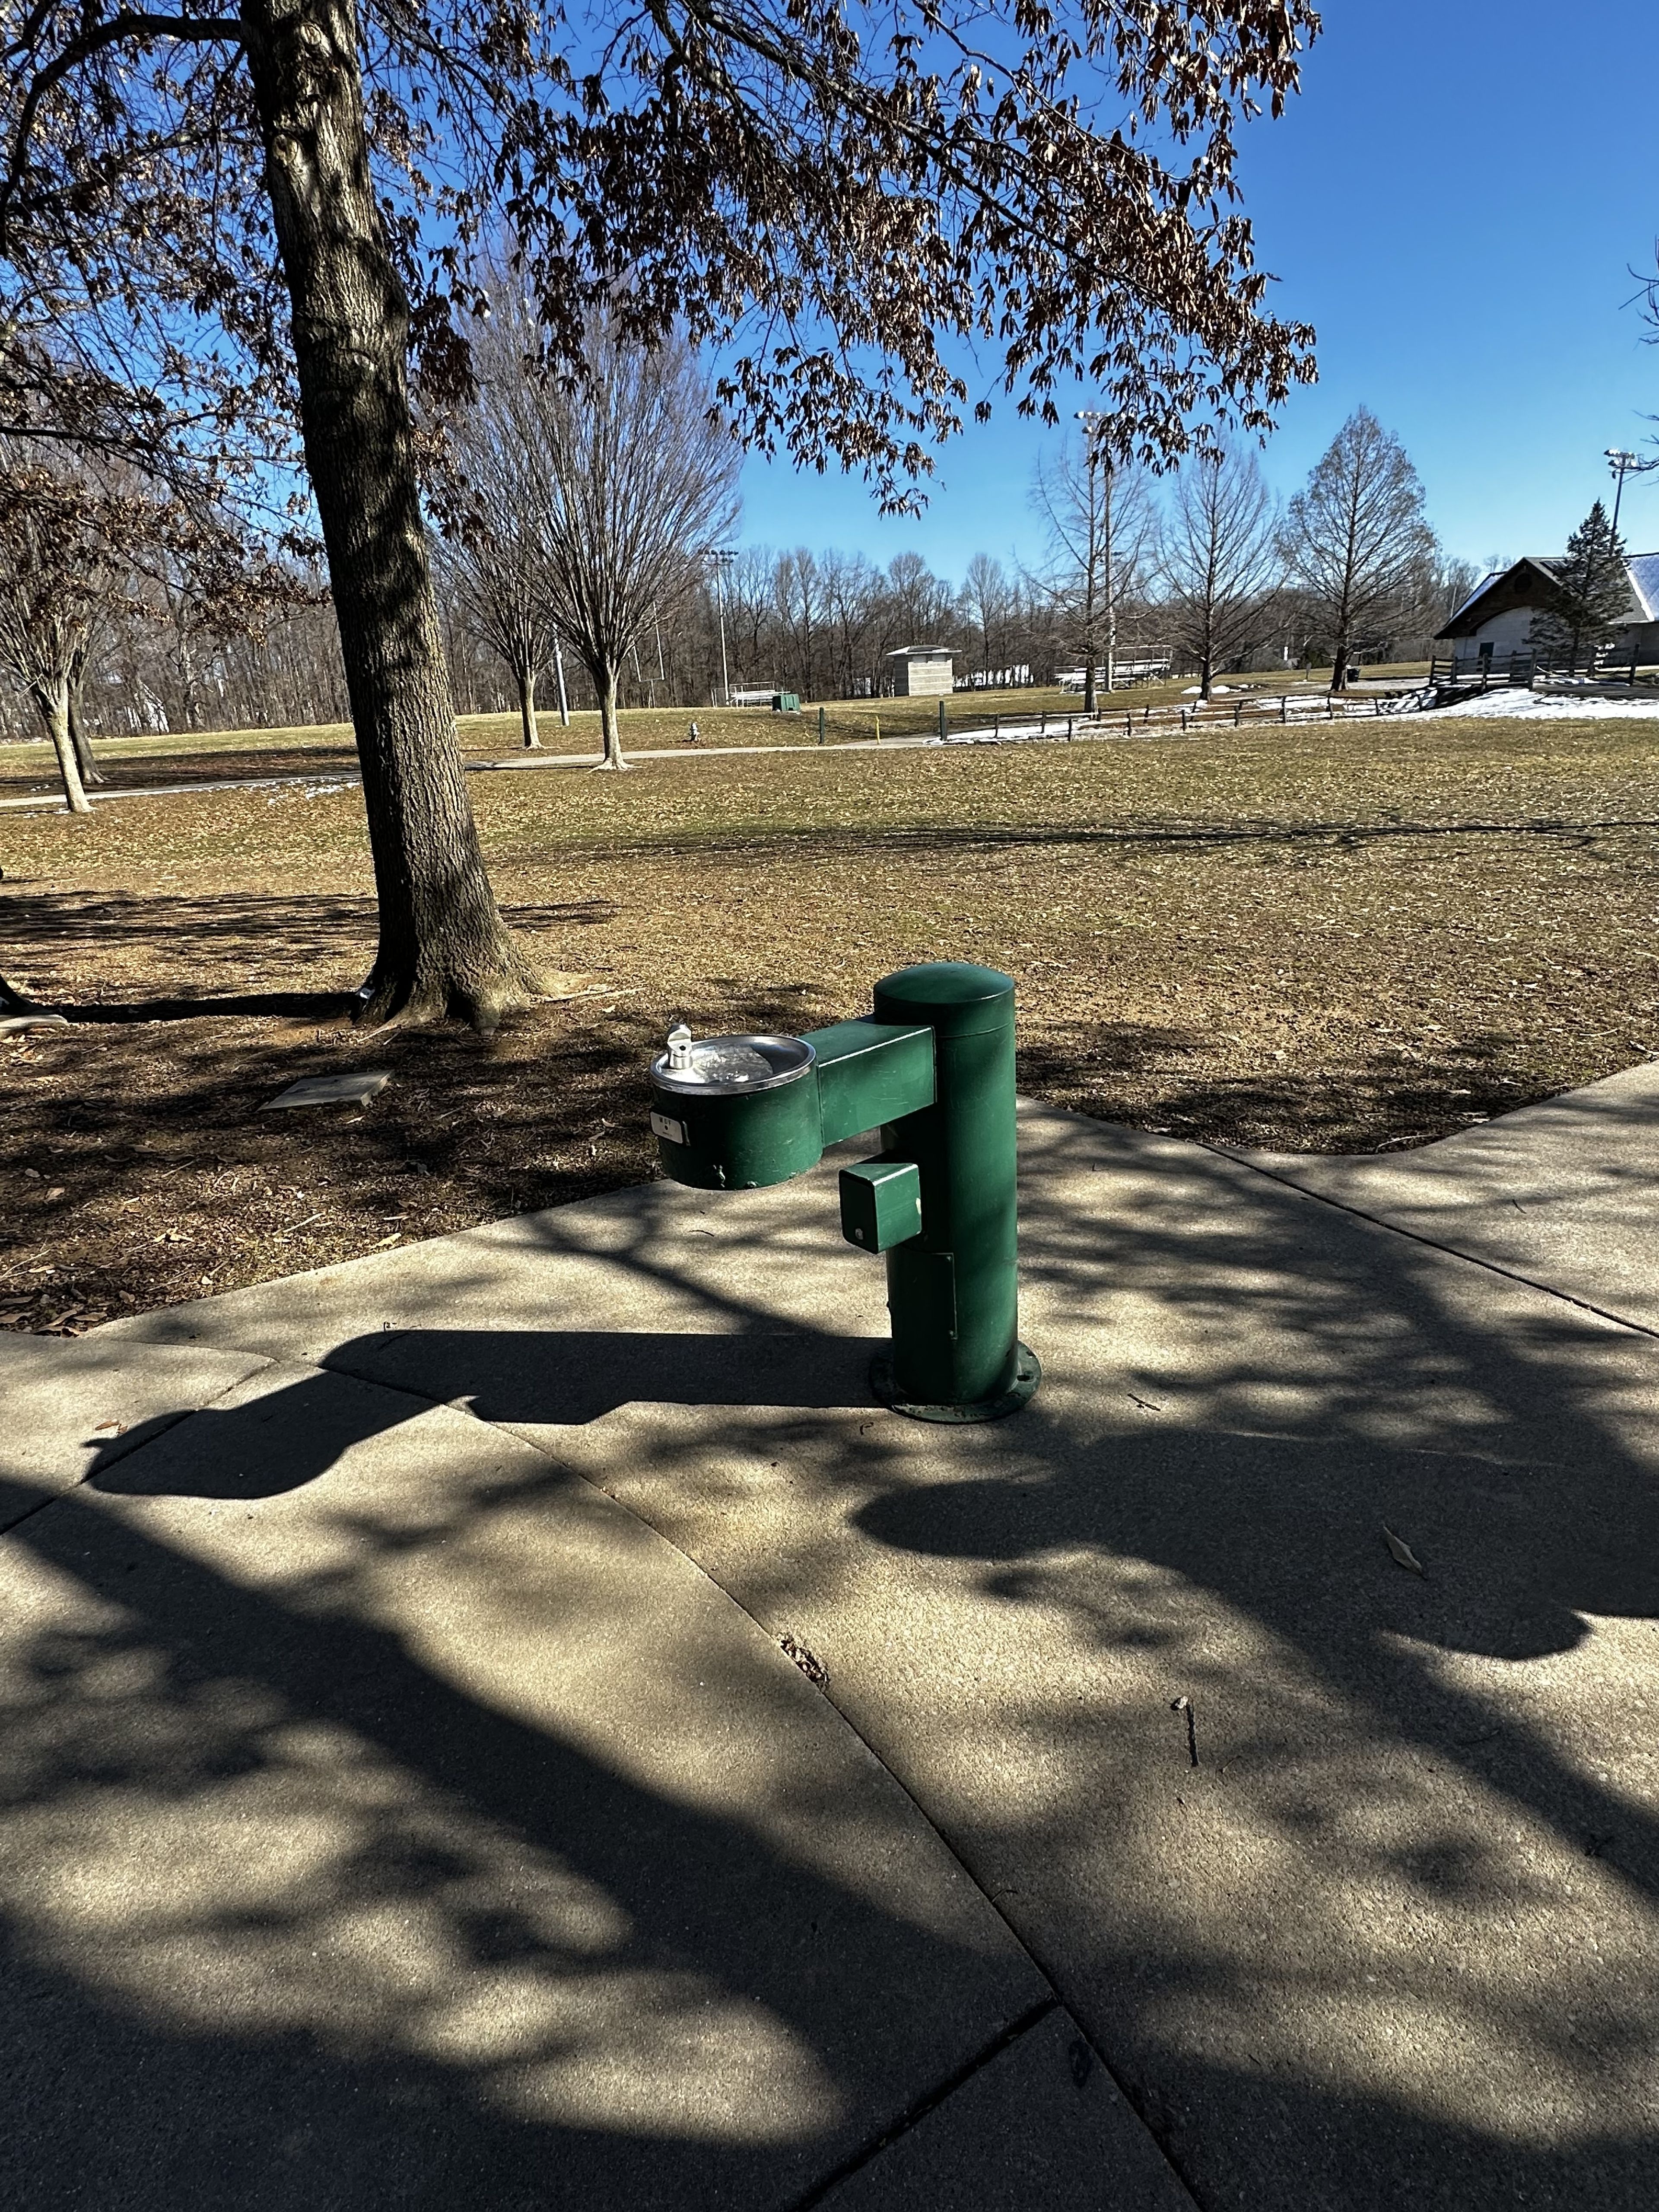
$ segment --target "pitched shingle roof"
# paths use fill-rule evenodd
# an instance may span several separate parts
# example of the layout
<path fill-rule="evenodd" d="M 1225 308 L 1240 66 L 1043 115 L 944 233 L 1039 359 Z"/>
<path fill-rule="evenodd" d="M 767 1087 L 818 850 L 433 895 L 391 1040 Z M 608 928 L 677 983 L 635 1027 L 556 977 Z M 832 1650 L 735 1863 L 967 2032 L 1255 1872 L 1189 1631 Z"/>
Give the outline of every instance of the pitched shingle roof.
<path fill-rule="evenodd" d="M 1626 568 L 1633 600 L 1626 621 L 1659 621 L 1659 553 L 1626 556 Z M 1491 589 L 1529 565 L 1551 575 L 1560 564 L 1563 556 L 1526 556 L 1504 568 L 1486 574 L 1447 621 L 1437 635 L 1445 637 Z"/>

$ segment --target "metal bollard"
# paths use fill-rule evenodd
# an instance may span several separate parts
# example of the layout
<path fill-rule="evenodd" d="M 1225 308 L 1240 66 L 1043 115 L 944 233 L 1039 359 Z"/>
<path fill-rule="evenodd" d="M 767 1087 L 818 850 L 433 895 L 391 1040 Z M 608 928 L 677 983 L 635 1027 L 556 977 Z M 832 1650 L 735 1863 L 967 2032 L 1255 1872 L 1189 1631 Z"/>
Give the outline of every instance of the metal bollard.
<path fill-rule="evenodd" d="M 872 1016 L 795 1037 L 754 1036 L 693 1042 L 678 1030 L 652 1067 L 652 1125 L 665 1173 L 698 1188 L 756 1188 L 786 1181 L 816 1164 L 829 1145 L 879 1126 L 882 1152 L 840 1175 L 842 1231 L 849 1242 L 886 1256 L 892 1346 L 872 1366 L 875 1394 L 902 1413 L 932 1421 L 982 1422 L 1012 1413 L 1029 1401 L 1041 1380 L 1037 1359 L 1018 1339 L 1014 984 L 1000 972 L 962 963 L 931 963 L 902 970 L 875 985 Z"/>

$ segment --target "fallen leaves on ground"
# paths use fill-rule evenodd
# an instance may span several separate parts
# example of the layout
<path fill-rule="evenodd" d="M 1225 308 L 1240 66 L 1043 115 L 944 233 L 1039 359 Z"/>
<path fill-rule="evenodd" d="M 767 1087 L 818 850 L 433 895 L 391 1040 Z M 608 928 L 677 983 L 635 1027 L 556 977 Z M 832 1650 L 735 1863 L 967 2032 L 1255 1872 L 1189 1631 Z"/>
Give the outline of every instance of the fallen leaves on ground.
<path fill-rule="evenodd" d="M 1402 1539 L 1384 1525 L 1382 1531 L 1391 1555 L 1401 1566 L 1420 1576 L 1425 1573 L 1424 1568 L 1409 1547 Z"/>
<path fill-rule="evenodd" d="M 912 959 L 960 956 L 1006 969 L 1019 981 L 1022 1085 L 1062 1105 L 1203 1140 L 1289 1150 L 1360 1151 L 1408 1146 L 1631 1064 L 1659 1045 L 1654 862 L 1659 822 L 1655 732 L 1634 723 L 1506 726 L 1434 719 L 1047 748 L 696 760 L 620 779 L 570 774 L 479 778 L 472 791 L 497 891 L 561 994 L 485 1040 L 454 1029 L 357 1033 L 340 1012 L 374 952 L 371 878 L 358 793 L 225 793 L 146 800 L 80 822 L 47 816 L 0 817 L 0 970 L 41 999 L 103 1018 L 0 1040 L 0 1327 L 64 1330 L 642 1180 L 654 1171 L 643 1069 L 675 1018 L 698 1030 L 806 1028 L 867 1008 L 872 981 Z M 385 1066 L 396 1079 L 367 1107 L 258 1112 L 290 1081 Z"/>

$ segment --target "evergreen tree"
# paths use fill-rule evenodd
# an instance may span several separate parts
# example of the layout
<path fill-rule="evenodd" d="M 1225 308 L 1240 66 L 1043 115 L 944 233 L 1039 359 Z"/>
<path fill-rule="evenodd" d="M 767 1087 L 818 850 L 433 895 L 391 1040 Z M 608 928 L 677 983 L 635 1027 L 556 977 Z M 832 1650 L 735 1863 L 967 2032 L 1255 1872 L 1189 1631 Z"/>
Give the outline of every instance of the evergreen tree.
<path fill-rule="evenodd" d="M 1548 564 L 1556 589 L 1551 603 L 1534 616 L 1530 639 L 1535 656 L 1544 664 L 1576 671 L 1581 659 L 1592 668 L 1597 652 L 1631 616 L 1632 596 L 1624 545 L 1599 498 L 1586 518 L 1569 539 L 1565 557 Z"/>

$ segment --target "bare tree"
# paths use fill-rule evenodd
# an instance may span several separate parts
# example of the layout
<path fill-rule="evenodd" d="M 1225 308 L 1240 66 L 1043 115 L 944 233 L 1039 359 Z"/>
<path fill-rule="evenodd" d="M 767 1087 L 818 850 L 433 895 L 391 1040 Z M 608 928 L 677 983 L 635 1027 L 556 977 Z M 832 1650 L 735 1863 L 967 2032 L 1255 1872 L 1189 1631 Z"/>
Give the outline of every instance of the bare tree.
<path fill-rule="evenodd" d="M 815 669 L 828 617 L 825 601 L 825 580 L 816 556 L 804 546 L 781 556 L 774 575 L 781 629 L 787 641 L 788 656 L 784 671 L 793 680 L 789 688 L 810 696 L 814 690 Z"/>
<path fill-rule="evenodd" d="M 1458 556 L 1437 555 L 1426 564 L 1419 588 L 1418 608 L 1419 625 L 1432 635 L 1454 616 L 1468 599 L 1482 576 L 1474 562 Z"/>
<path fill-rule="evenodd" d="M 523 476 L 524 441 L 503 424 L 501 410 L 486 399 L 461 416 L 451 431 L 451 455 L 465 486 L 434 552 L 437 582 L 474 638 L 502 661 L 515 685 L 525 748 L 538 747 L 535 700 L 538 675 L 554 656 L 556 636 L 542 569 L 542 547 Z"/>
<path fill-rule="evenodd" d="M 95 497 L 80 479 L 37 459 L 0 473 L 0 667 L 33 702 L 54 750 L 67 807 L 75 815 L 91 813 L 71 727 L 71 705 L 81 681 L 94 630 L 112 584 L 106 527 Z"/>
<path fill-rule="evenodd" d="M 734 559 L 721 563 L 720 568 L 730 649 L 728 672 L 746 677 L 750 685 L 759 681 L 769 684 L 776 675 L 775 655 L 782 647 L 777 631 L 776 557 L 764 548 L 739 548 Z"/>
<path fill-rule="evenodd" d="M 975 633 L 981 679 L 988 683 L 993 661 L 993 635 L 1006 623 L 1010 598 L 1009 580 L 1000 561 L 980 551 L 967 564 L 961 604 L 963 617 Z"/>
<path fill-rule="evenodd" d="M 579 374 L 556 378 L 542 356 L 543 336 L 527 304 L 504 285 L 495 288 L 488 328 L 474 346 L 481 379 L 474 421 L 518 492 L 538 617 L 551 622 L 586 670 L 599 700 L 605 768 L 623 768 L 617 698 L 624 659 L 665 611 L 675 609 L 696 586 L 712 550 L 734 522 L 741 449 L 714 410 L 708 382 L 684 338 L 672 334 L 653 348 L 627 343 L 596 319 L 585 338 Z"/>
<path fill-rule="evenodd" d="M 1170 509 L 1162 526 L 1155 563 L 1165 592 L 1160 611 L 1176 647 L 1199 663 L 1201 696 L 1209 698 L 1218 668 L 1245 654 L 1260 639 L 1269 617 L 1278 577 L 1274 507 L 1254 453 L 1237 449 L 1198 456 L 1181 470 Z"/>
<path fill-rule="evenodd" d="M 896 644 L 921 644 L 934 642 L 948 623 L 951 614 L 951 595 L 948 586 L 933 573 L 921 555 L 908 550 L 892 557 L 885 572 L 885 587 L 896 627 L 902 635 L 891 641 Z"/>
<path fill-rule="evenodd" d="M 872 562 L 863 554 L 848 555 L 836 551 L 825 556 L 821 565 L 824 585 L 825 613 L 830 639 L 825 691 L 851 696 L 859 671 L 867 657 L 871 622 L 879 580 Z"/>
<path fill-rule="evenodd" d="M 1236 121 L 1296 89 L 1299 47 L 1318 27 L 1310 0 L 1209 0 L 1200 8 L 1073 0 L 1022 16 L 988 63 L 977 0 L 899 3 L 869 39 L 840 9 L 669 0 L 617 21 L 605 8 L 430 0 L 247 0 L 231 13 L 153 11 L 122 0 L 0 0 L 0 283 L 15 303 L 59 267 L 112 315 L 160 333 L 178 357 L 228 363 L 224 404 L 297 422 L 329 560 L 380 897 L 380 937 L 363 1009 L 369 1018 L 464 1012 L 486 1025 L 535 981 L 496 910 L 464 787 L 419 499 L 410 353 L 435 406 L 467 397 L 466 323 L 478 253 L 505 217 L 520 239 L 543 320 L 573 362 L 597 311 L 631 344 L 678 329 L 726 349 L 720 400 L 761 447 L 863 471 L 888 504 L 913 502 L 933 442 L 958 428 L 969 390 L 949 358 L 957 340 L 995 342 L 1008 388 L 1050 420 L 1056 380 L 1085 373 L 1145 427 L 1149 450 L 1179 453 L 1218 421 L 1263 428 L 1293 382 L 1311 376 L 1310 332 L 1265 314 L 1249 224 L 1234 207 Z"/>
<path fill-rule="evenodd" d="M 1328 626 L 1334 650 L 1333 690 L 1345 690 L 1349 652 L 1361 636 L 1395 615 L 1425 564 L 1433 559 L 1437 545 L 1423 513 L 1423 488 L 1403 446 L 1363 406 L 1353 410 L 1312 471 L 1305 489 L 1291 499 L 1281 536 L 1281 553 L 1288 572 Z"/>
<path fill-rule="evenodd" d="M 1141 589 L 1145 552 L 1152 538 L 1153 516 L 1142 471 L 1131 462 L 1127 466 L 1107 425 L 1091 424 L 1079 449 L 1069 442 L 1054 465 L 1038 461 L 1034 477 L 1032 501 L 1047 528 L 1053 565 L 1048 586 L 1056 605 L 1080 633 L 1085 662 L 1084 710 L 1092 714 L 1096 707 L 1096 673 L 1103 633 L 1106 689 L 1115 689 L 1116 638 L 1120 614 Z"/>

